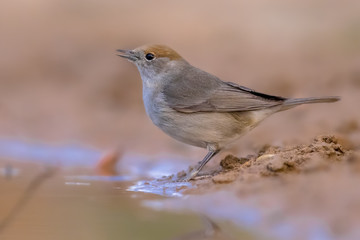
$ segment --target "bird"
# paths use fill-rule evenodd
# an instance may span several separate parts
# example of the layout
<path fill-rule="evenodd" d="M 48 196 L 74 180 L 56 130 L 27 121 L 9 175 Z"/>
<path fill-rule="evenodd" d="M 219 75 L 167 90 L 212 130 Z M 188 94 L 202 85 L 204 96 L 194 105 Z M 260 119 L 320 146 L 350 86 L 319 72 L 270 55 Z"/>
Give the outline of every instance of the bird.
<path fill-rule="evenodd" d="M 154 124 L 164 132 L 178 141 L 194 146 L 207 149 L 207 153 L 198 166 L 191 171 L 181 180 L 188 181 L 196 178 L 202 169 L 215 155 L 255 127 L 266 118 L 275 113 L 293 108 L 298 105 L 314 103 L 327 103 L 339 101 L 341 97 L 335 96 L 300 98 L 289 98 L 265 94 L 232 82 L 226 82 L 215 76 L 192 65 L 171 48 L 164 45 L 154 44 L 148 44 L 129 50 L 117 49 L 118 55 L 136 65 L 142 80 L 142 92 L 145 109 L 147 114 Z"/>

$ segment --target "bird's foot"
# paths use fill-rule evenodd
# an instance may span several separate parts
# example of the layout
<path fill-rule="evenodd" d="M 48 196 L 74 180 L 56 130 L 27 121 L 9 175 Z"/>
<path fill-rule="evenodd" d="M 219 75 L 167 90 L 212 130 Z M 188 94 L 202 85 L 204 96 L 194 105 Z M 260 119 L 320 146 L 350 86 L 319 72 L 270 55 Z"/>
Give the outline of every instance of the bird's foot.
<path fill-rule="evenodd" d="M 199 171 L 192 171 L 190 172 L 185 176 L 178 179 L 179 182 L 188 182 L 192 180 L 200 180 L 208 178 L 211 178 L 212 176 L 211 174 L 207 174 L 199 175 Z"/>
<path fill-rule="evenodd" d="M 199 171 L 198 170 L 194 170 L 190 172 L 185 176 L 178 179 L 180 180 L 177 181 L 184 182 L 189 182 L 191 180 L 195 180 L 195 178 L 196 178 Z"/>

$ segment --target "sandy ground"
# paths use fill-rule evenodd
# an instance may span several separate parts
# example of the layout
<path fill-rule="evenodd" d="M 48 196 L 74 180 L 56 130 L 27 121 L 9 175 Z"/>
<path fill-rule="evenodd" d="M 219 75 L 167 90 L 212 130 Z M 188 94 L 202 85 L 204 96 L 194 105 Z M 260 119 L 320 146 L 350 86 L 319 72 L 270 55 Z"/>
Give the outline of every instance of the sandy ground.
<path fill-rule="evenodd" d="M 171 46 L 192 64 L 212 73 L 227 81 L 231 81 L 265 93 L 293 97 L 336 95 L 342 97 L 341 102 L 300 107 L 271 117 L 215 159 L 203 170 L 212 177 L 194 181 L 196 188 L 184 193 L 192 196 L 183 202 L 196 209 L 196 201 L 220 202 L 220 206 L 246 204 L 257 208 L 262 215 L 261 228 L 272 234 L 289 239 L 290 234 L 294 239 L 359 239 L 360 211 L 360 192 L 358 185 L 360 178 L 360 111 L 357 105 L 360 101 L 360 7 L 358 1 L 250 1 L 211 2 L 207 1 L 159 2 L 138 1 L 72 2 L 36 0 L 30 3 L 26 1 L 1 1 L 0 6 L 0 138 L 5 139 L 17 139 L 54 144 L 79 143 L 92 146 L 105 152 L 120 148 L 121 153 L 134 152 L 154 157 L 161 153 L 179 154 L 193 165 L 205 155 L 205 151 L 176 142 L 156 128 L 145 115 L 141 97 L 141 80 L 134 66 L 115 56 L 115 48 L 133 48 L 146 43 L 161 43 Z M 320 225 L 318 232 L 310 227 Z"/>
<path fill-rule="evenodd" d="M 261 224 L 256 226 L 265 229 L 270 235 L 286 239 L 334 239 L 357 239 L 359 235 L 358 228 L 360 223 L 359 206 L 360 190 L 356 187 L 360 182 L 360 151 L 349 150 L 349 143 L 347 139 L 339 138 L 332 136 L 318 136 L 308 144 L 300 145 L 271 146 L 267 145 L 255 155 L 240 159 L 230 154 L 220 161 L 221 168 L 206 173 L 212 176 L 195 182 L 196 188 L 188 190 L 188 194 L 205 196 L 204 198 L 198 197 L 197 201 L 205 201 L 215 195 L 217 199 L 222 199 L 223 203 L 216 206 L 226 209 L 233 208 L 228 206 L 242 205 L 250 208 L 255 207 L 261 212 Z M 229 200 L 226 196 L 236 196 Z M 219 198 L 219 191 L 223 196 Z M 180 178 L 183 173 L 179 173 Z M 240 220 L 238 216 L 235 220 Z"/>

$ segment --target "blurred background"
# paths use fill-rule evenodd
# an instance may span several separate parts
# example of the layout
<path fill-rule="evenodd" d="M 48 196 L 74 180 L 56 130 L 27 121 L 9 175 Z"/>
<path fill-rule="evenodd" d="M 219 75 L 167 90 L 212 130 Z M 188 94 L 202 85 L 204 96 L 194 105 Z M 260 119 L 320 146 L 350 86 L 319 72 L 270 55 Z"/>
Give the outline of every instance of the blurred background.
<path fill-rule="evenodd" d="M 231 81 L 266 93 L 295 97 L 304 96 L 341 95 L 344 100 L 335 107 L 330 105 L 302 107 L 268 120 L 267 126 L 273 126 L 282 138 L 292 138 L 296 135 L 307 136 L 303 132 L 326 131 L 336 122 L 336 118 L 352 118 L 354 97 L 359 95 L 360 79 L 360 18 L 358 1 L 260 1 L 229 1 L 225 3 L 213 1 L 184 1 L 180 3 L 164 1 L 59 1 L 5 1 L 0 2 L 0 29 L 1 33 L 0 56 L 0 135 L 4 136 L 54 142 L 78 141 L 105 148 L 115 144 L 126 143 L 135 148 L 151 144 L 153 148 L 164 149 L 162 140 L 173 146 L 177 144 L 154 127 L 145 115 L 141 94 L 141 80 L 135 66 L 116 56 L 116 48 L 131 49 L 143 44 L 152 43 L 165 44 L 173 48 L 192 64 L 216 75 L 226 81 Z M 272 134 L 265 141 L 279 139 L 279 135 Z M 255 132 L 268 133 L 265 125 Z M 275 128 L 279 120 L 282 128 Z M 326 120 L 327 126 L 318 123 Z M 151 141 L 155 136 L 160 141 Z"/>
<path fill-rule="evenodd" d="M 56 0 L 11 1 L 1 0 L 0 5 L 0 135 L 2 151 L 8 151 L 10 141 L 16 141 L 26 144 L 38 143 L 51 146 L 77 144 L 96 150 L 100 155 L 118 147 L 125 154 L 129 152 L 155 156 L 161 153 L 179 155 L 194 163 L 205 154 L 204 150 L 181 144 L 167 136 L 154 126 L 146 116 L 142 102 L 142 87 L 140 77 L 135 66 L 116 56 L 116 49 L 132 49 L 144 44 L 153 43 L 165 44 L 174 49 L 193 65 L 218 76 L 225 81 L 231 81 L 265 93 L 290 97 L 300 97 L 334 95 L 343 97 L 340 103 L 305 106 L 273 116 L 241 140 L 234 149 L 235 153 L 246 155 L 263 145 L 284 142 L 303 142 L 321 133 L 342 133 L 359 140 L 359 134 L 353 135 L 347 126 L 358 126 L 360 114 L 357 105 L 360 101 L 360 2 L 356 0 L 334 1 L 317 0 L 235 1 L 151 1 L 111 0 L 107 1 L 83 0 L 64 1 Z M 0 165 L 8 164 L 10 156 L 0 157 Z M 9 208 L 16 194 L 7 198 Z M 13 188 L 6 188 L 3 181 L 0 191 Z"/>

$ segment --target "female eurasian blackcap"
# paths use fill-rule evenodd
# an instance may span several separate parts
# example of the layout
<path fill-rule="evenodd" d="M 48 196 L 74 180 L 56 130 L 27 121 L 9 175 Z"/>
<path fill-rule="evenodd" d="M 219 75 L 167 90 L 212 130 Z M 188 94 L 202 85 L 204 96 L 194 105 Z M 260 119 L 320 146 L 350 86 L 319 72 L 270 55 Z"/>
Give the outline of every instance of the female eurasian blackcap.
<path fill-rule="evenodd" d="M 170 136 L 182 142 L 207 149 L 208 153 L 197 168 L 188 174 L 184 180 L 193 179 L 209 160 L 227 145 L 252 129 L 264 119 L 274 113 L 292 108 L 301 104 L 329 102 L 339 101 L 339 97 L 298 98 L 294 99 L 268 95 L 253 90 L 230 82 L 225 82 L 210 74 L 191 65 L 176 52 L 170 48 L 162 45 L 148 45 L 131 50 L 118 50 L 120 56 L 127 59 L 136 65 L 140 73 L 143 84 L 143 99 L 146 111 L 153 123 Z"/>

